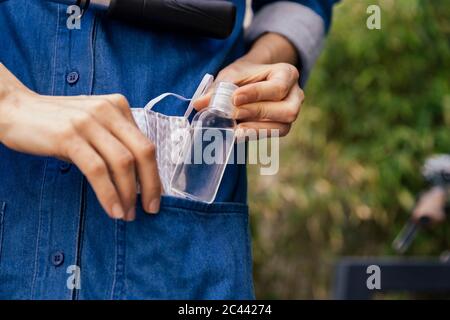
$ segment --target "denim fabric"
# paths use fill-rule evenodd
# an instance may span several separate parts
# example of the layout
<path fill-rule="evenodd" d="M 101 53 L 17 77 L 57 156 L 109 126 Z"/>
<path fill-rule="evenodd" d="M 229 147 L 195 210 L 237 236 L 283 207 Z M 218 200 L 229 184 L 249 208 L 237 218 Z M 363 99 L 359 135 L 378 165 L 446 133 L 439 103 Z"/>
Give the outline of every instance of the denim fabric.
<path fill-rule="evenodd" d="M 173 198 L 163 198 L 160 215 L 150 217 L 138 206 L 136 222 L 128 223 L 109 219 L 101 208 L 93 192 L 77 168 L 55 159 L 37 157 L 21 154 L 0 145 L 0 299 L 126 299 L 175 298 L 205 299 L 224 298 L 253 298 L 251 259 L 246 201 L 246 183 L 245 166 L 229 166 L 216 204 L 209 205 Z M 30 88 L 41 94 L 54 95 L 67 95 L 121 93 L 127 97 L 133 107 L 143 107 L 152 97 L 170 90 L 190 97 L 205 73 L 217 73 L 221 66 L 243 53 L 241 28 L 237 28 L 230 39 L 222 41 L 146 31 L 116 22 L 107 21 L 103 16 L 88 12 L 81 21 L 81 30 L 69 30 L 66 26 L 66 6 L 40 1 L 11 0 L 0 2 L 0 61 Z M 70 275 L 65 272 L 70 265 L 81 266 L 81 290 L 68 289 L 66 283 Z M 157 111 L 172 115 L 182 115 L 187 105 L 174 99 L 158 106 Z M 238 23 L 242 22 L 244 11 L 243 1 L 238 1 Z M 79 74 L 78 82 L 71 84 L 67 77 L 73 70 Z"/>
<path fill-rule="evenodd" d="M 244 203 L 216 203 L 209 205 L 187 200 L 168 197 L 163 197 L 160 213 L 156 215 L 147 215 L 142 209 L 138 198 L 137 219 L 131 223 L 109 219 L 101 208 L 92 190 L 75 167 L 68 169 L 65 163 L 57 160 L 40 158 L 14 153 L 0 145 L 2 179 L 0 184 L 0 299 L 182 299 L 253 298 L 250 241 L 248 227 L 248 209 Z M 81 266 L 81 290 L 69 290 L 66 283 L 70 275 L 65 272 L 70 265 Z M 56 265 L 53 260 L 55 254 L 63 254 L 64 263 Z"/>
<path fill-rule="evenodd" d="M 250 243 L 248 227 L 248 210 L 246 204 L 246 174 L 244 165 L 228 165 L 215 203 L 210 205 L 169 197 L 163 197 L 160 214 L 154 216 L 146 215 L 138 205 L 136 222 L 128 223 L 109 219 L 100 206 L 91 188 L 76 167 L 56 159 L 33 156 L 17 153 L 0 144 L 0 299 L 142 299 L 187 298 L 192 299 L 253 298 Z M 82 17 L 81 30 L 69 30 L 66 26 L 66 6 L 39 0 L 0 0 L 0 61 L 26 85 L 40 94 L 53 95 L 82 95 L 120 93 L 126 96 L 133 107 L 143 107 L 151 98 L 169 90 L 190 97 L 205 73 L 217 74 L 221 67 L 243 54 L 242 22 L 245 10 L 245 0 L 235 0 L 238 10 L 237 24 L 233 35 L 226 40 L 215 40 L 164 32 L 154 32 L 107 20 L 103 15 L 89 11 Z M 155 110 L 170 115 L 182 115 L 187 105 L 175 100 L 168 99 Z M 72 265 L 79 266 L 81 274 L 81 290 L 66 286 L 70 275 L 66 269 Z M 78 74 L 77 82 L 67 76 L 74 72 Z"/>

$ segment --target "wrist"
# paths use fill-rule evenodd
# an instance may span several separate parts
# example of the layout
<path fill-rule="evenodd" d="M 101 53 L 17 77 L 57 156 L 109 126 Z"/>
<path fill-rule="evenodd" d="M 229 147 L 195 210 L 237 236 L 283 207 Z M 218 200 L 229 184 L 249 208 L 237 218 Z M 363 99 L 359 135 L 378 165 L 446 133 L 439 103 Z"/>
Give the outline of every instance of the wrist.
<path fill-rule="evenodd" d="M 11 109 L 9 105 L 11 104 L 11 89 L 9 88 L 5 85 L 0 82 L 0 143 L 4 142 L 3 141 L 3 138 L 11 121 Z"/>
<path fill-rule="evenodd" d="M 266 33 L 257 39 L 253 44 L 249 52 L 240 59 L 255 63 L 264 64 L 287 63 L 294 65 L 298 64 L 299 60 L 297 51 L 295 47 L 288 39 L 281 35 L 276 33 Z"/>
<path fill-rule="evenodd" d="M 19 80 L 12 75 L 6 68 L 3 64 L 0 63 L 0 143 L 3 142 L 3 138 L 10 125 L 13 121 L 12 119 L 14 112 L 18 108 L 20 104 L 20 100 L 26 96 L 31 92 L 26 87 L 21 84 Z"/>

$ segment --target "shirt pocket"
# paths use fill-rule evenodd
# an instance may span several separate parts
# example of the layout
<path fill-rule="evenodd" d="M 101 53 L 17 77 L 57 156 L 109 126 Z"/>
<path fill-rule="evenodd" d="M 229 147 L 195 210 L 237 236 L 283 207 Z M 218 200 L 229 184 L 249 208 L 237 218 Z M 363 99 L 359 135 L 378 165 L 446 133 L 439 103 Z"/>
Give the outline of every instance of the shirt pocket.
<path fill-rule="evenodd" d="M 132 299 L 253 299 L 252 262 L 248 209 L 247 205 L 235 203 L 218 203 L 208 204 L 164 195 L 162 199 L 160 214 L 150 215 L 138 207 L 137 220 L 126 225 L 125 249 L 124 298 Z"/>

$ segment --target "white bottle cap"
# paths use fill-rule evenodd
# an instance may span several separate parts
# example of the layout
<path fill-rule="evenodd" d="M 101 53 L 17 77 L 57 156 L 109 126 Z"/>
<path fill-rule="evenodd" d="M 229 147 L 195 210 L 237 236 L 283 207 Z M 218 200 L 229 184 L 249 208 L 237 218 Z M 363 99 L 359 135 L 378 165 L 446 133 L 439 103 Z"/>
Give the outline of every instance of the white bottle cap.
<path fill-rule="evenodd" d="M 239 88 L 235 84 L 228 82 L 219 82 L 216 86 L 208 108 L 215 109 L 221 111 L 227 115 L 232 118 L 234 110 L 234 106 L 232 101 L 233 93 Z"/>

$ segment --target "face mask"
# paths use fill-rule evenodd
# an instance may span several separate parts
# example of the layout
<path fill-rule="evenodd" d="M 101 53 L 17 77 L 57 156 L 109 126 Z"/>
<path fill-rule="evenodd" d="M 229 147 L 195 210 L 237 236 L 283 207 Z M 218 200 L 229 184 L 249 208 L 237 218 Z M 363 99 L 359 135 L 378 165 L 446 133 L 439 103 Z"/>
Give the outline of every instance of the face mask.
<path fill-rule="evenodd" d="M 165 93 L 153 99 L 143 108 L 132 108 L 132 114 L 139 128 L 144 135 L 154 143 L 156 147 L 156 158 L 160 177 L 163 189 L 165 195 L 173 195 L 170 186 L 172 176 L 175 169 L 177 156 L 182 150 L 184 142 L 182 139 L 173 139 L 173 132 L 184 133 L 186 134 L 176 134 L 180 137 L 189 135 L 190 124 L 188 119 L 194 109 L 193 102 L 205 93 L 214 81 L 213 76 L 206 74 L 191 99 L 186 98 L 180 95 L 172 93 Z M 168 116 L 151 110 L 155 105 L 168 96 L 172 96 L 183 101 L 191 101 L 184 116 Z"/>

